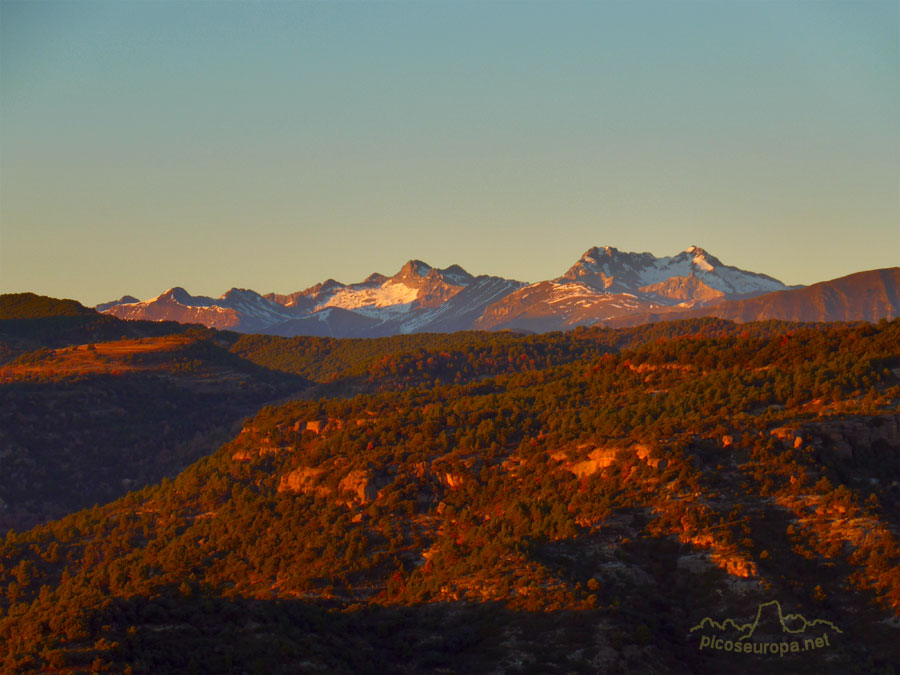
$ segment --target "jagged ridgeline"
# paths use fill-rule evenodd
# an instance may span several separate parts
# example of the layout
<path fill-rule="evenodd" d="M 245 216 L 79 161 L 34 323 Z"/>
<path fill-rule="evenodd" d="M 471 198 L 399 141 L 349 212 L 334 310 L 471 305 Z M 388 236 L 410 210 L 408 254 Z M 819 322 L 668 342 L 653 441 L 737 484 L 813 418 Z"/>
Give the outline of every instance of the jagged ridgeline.
<path fill-rule="evenodd" d="M 466 336 L 456 345 L 416 345 L 398 353 L 371 353 L 349 365 L 336 354 L 334 367 L 353 397 L 298 400 L 263 408 L 228 442 L 172 479 L 25 532 L 9 532 L 0 550 L 0 662 L 6 671 L 210 672 L 780 672 L 888 672 L 900 659 L 892 618 L 900 614 L 900 492 L 900 321 L 799 326 L 699 322 L 621 331 L 591 329 L 544 336 Z M 789 613 L 824 619 L 843 630 L 826 656 L 703 654 L 689 631 L 705 617 L 749 617 L 774 599 Z M 302 343 L 268 341 L 231 342 L 243 359 L 310 377 Z M 329 371 L 308 379 L 341 384 Z"/>
<path fill-rule="evenodd" d="M 453 332 L 465 330 L 515 330 L 540 333 L 585 325 L 630 326 L 660 321 L 712 316 L 741 321 L 783 320 L 798 321 L 890 320 L 900 315 L 900 268 L 864 271 L 805 287 L 789 287 L 770 276 L 729 266 L 705 250 L 693 245 L 671 257 L 629 252 L 607 246 L 590 248 L 561 277 L 530 283 L 484 275 L 474 277 L 456 264 L 440 270 L 418 260 L 410 260 L 391 278 L 375 272 L 359 283 L 345 284 L 331 279 L 288 295 L 233 288 L 218 298 L 195 296 L 178 286 L 144 302 L 130 296 L 96 306 L 96 310 L 131 319 L 166 319 L 243 332 L 287 336 L 374 337 L 425 332 Z"/>

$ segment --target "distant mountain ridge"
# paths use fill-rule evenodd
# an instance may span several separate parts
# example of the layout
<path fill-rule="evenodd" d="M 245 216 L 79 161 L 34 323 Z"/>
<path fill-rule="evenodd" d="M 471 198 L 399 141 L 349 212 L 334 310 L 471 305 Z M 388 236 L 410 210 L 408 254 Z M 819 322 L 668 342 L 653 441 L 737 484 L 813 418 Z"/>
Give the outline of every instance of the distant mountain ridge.
<path fill-rule="evenodd" d="M 708 316 L 740 322 L 760 321 L 772 319 L 802 322 L 859 321 L 875 322 L 881 319 L 891 320 L 900 316 L 900 268 L 885 268 L 861 272 L 800 288 L 771 293 L 751 298 L 724 301 L 713 306 L 671 310 L 663 313 L 637 313 L 609 322 L 610 327 L 632 326 L 663 320 L 675 320 Z"/>
<path fill-rule="evenodd" d="M 373 272 L 362 282 L 346 284 L 330 279 L 301 291 L 285 295 L 233 288 L 218 298 L 193 296 L 179 286 L 147 301 L 138 301 L 131 296 L 97 306 L 96 310 L 125 319 L 169 320 L 249 333 L 263 333 L 286 336 L 375 337 L 418 332 L 451 332 L 459 330 L 510 330 L 544 332 L 594 324 L 615 326 L 706 315 L 745 321 L 776 319 L 799 321 L 876 320 L 900 315 L 896 276 L 900 268 L 861 273 L 810 287 L 789 287 L 773 277 L 727 265 L 701 247 L 692 246 L 673 256 L 656 257 L 652 254 L 626 252 L 609 246 L 589 248 L 561 277 L 531 284 L 495 276 L 474 276 L 456 264 L 440 270 L 413 258 L 391 277 Z"/>
<path fill-rule="evenodd" d="M 332 279 L 288 295 L 271 294 L 264 295 L 245 289 L 232 289 L 219 298 L 192 296 L 183 288 L 175 287 L 156 297 L 142 302 L 116 302 L 99 305 L 98 310 L 124 319 L 171 320 L 245 332 L 257 332 L 288 336 L 311 335 L 334 337 L 369 337 L 418 332 L 450 332 L 470 328 L 486 307 L 522 286 L 522 282 L 484 275 L 475 277 L 456 264 L 444 269 L 434 268 L 419 260 L 410 260 L 391 278 L 375 272 L 360 283 L 344 284 Z"/>

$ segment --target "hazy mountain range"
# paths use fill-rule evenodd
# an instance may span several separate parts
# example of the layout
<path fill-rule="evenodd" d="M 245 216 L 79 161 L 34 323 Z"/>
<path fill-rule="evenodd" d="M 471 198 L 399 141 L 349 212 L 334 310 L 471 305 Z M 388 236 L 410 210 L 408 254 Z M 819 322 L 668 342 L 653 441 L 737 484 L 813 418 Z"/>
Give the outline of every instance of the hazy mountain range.
<path fill-rule="evenodd" d="M 900 316 L 900 267 L 863 272 L 808 287 L 788 286 L 770 276 L 727 265 L 703 249 L 693 246 L 673 256 L 657 257 L 649 253 L 629 253 L 609 247 L 592 247 L 560 277 L 531 284 L 495 276 L 474 276 L 456 264 L 442 270 L 412 259 L 390 278 L 375 272 L 359 283 L 346 284 L 330 279 L 304 290 L 285 295 L 233 288 L 218 298 L 194 296 L 179 286 L 144 302 L 130 296 L 96 306 L 97 310 L 125 319 L 164 320 L 203 324 L 213 328 L 288 336 L 370 337 L 422 332 L 450 332 L 460 330 L 513 330 L 543 332 L 597 324 L 619 326 L 695 316 L 716 316 L 741 321 L 779 319 L 800 321 L 875 320 Z"/>

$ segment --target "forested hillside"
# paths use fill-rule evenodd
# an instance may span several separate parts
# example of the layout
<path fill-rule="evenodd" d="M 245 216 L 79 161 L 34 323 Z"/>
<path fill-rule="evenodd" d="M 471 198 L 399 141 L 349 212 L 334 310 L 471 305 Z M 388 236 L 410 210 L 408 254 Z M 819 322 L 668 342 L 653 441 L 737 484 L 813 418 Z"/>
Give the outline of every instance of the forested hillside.
<path fill-rule="evenodd" d="M 218 450 L 172 479 L 25 532 L 9 532 L 0 548 L 0 662 L 8 671 L 210 672 L 822 672 L 891 673 L 900 659 L 896 618 L 900 615 L 900 320 L 887 323 L 795 326 L 704 321 L 623 331 L 587 330 L 541 336 L 418 336 L 396 353 L 380 344 L 305 342 L 243 337 L 229 347 L 244 358 L 337 386 L 343 372 L 360 395 L 297 400 L 263 408 Z M 822 653 L 743 655 L 701 650 L 692 629 L 706 617 L 753 617 L 760 605 L 773 599 L 792 612 L 840 627 Z"/>

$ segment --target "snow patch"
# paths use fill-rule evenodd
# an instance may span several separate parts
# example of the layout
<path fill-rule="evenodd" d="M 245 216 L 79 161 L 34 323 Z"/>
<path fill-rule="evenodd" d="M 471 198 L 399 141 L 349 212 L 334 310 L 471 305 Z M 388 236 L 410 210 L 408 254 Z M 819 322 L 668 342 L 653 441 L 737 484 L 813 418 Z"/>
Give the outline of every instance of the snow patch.
<path fill-rule="evenodd" d="M 340 289 L 317 306 L 316 310 L 328 307 L 339 307 L 345 309 L 359 311 L 364 309 L 385 308 L 393 308 L 397 311 L 407 312 L 418 296 L 419 290 L 408 286 L 402 283 L 389 280 L 374 288 L 355 288 L 346 287 Z"/>

